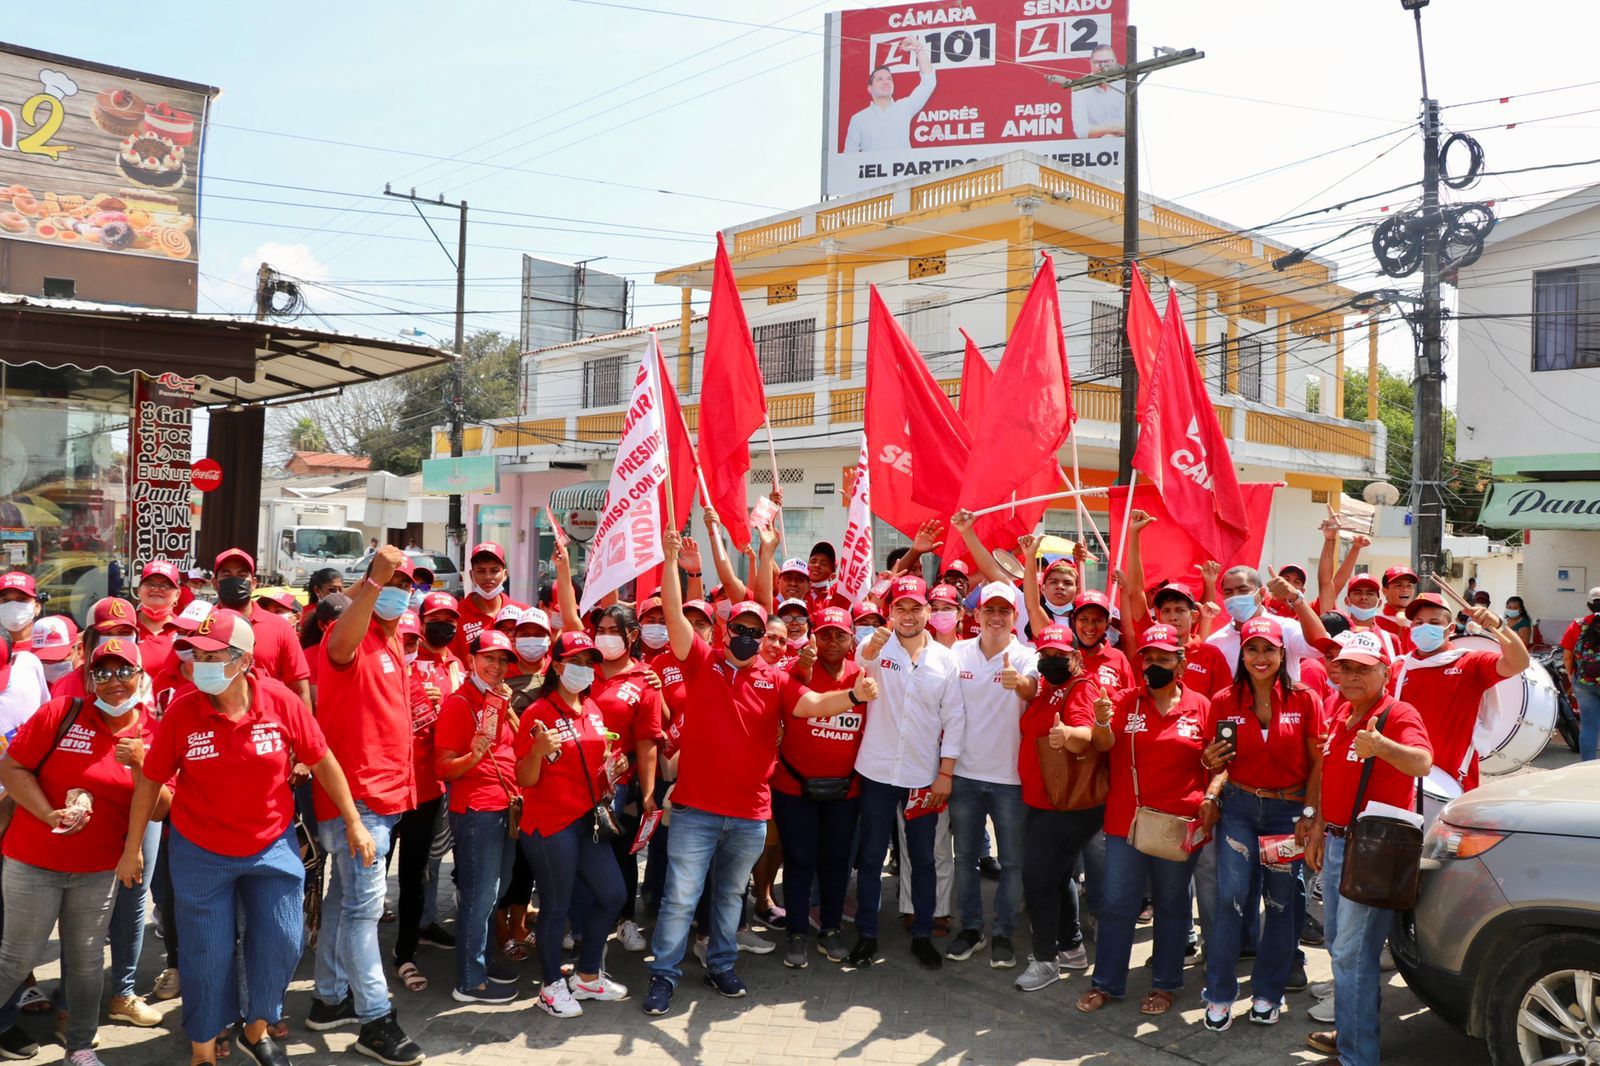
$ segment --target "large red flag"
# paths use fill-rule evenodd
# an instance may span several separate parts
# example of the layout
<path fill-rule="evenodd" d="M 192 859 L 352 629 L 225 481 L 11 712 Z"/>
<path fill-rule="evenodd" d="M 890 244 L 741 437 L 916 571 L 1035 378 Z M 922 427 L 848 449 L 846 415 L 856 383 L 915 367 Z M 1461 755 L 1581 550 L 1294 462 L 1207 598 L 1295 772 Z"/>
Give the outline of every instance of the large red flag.
<path fill-rule="evenodd" d="M 959 397 L 959 415 L 970 429 L 975 428 L 987 399 L 994 372 L 979 348 L 965 330 L 960 329 L 965 342 L 965 351 Z"/>
<path fill-rule="evenodd" d="M 1171 519 L 1207 552 L 1207 557 L 1222 561 L 1231 557 L 1252 533 L 1251 515 L 1243 499 L 1225 438 L 1199 370 L 1175 292 L 1170 291 L 1159 351 L 1145 390 L 1151 417 L 1143 423 L 1132 465 L 1158 486 Z"/>
<path fill-rule="evenodd" d="M 1135 487 L 1133 506 L 1152 515 L 1157 520 L 1143 529 L 1140 544 L 1147 590 L 1171 582 L 1183 585 L 1198 597 L 1201 589 L 1201 579 L 1197 566 L 1209 559 L 1215 559 L 1226 568 L 1237 565 L 1259 566 L 1275 483 L 1248 483 L 1237 486 L 1247 517 L 1248 535 L 1229 553 L 1218 555 L 1197 543 L 1177 520 L 1155 486 L 1142 484 Z M 1109 508 L 1112 522 L 1111 545 L 1119 558 L 1128 490 L 1124 485 L 1111 488 Z"/>
<path fill-rule="evenodd" d="M 1151 389 L 1161 340 L 1162 324 L 1140 270 L 1136 266 L 1132 270 L 1132 284 L 1126 328 L 1138 378 L 1136 406 L 1138 424 L 1142 427 L 1153 425 Z M 1160 476 L 1152 476 L 1152 480 L 1160 486 Z"/>
<path fill-rule="evenodd" d="M 719 232 L 708 321 L 700 404 L 699 455 L 713 506 L 735 545 L 741 549 L 749 545 L 746 480 L 750 468 L 749 439 L 768 417 L 757 355 L 722 236 Z"/>
<path fill-rule="evenodd" d="M 680 401 L 654 333 L 650 338 L 656 349 L 659 388 L 667 443 L 673 498 L 671 512 L 673 528 L 681 529 L 688 523 L 698 480 L 693 441 L 690 436 Z"/>

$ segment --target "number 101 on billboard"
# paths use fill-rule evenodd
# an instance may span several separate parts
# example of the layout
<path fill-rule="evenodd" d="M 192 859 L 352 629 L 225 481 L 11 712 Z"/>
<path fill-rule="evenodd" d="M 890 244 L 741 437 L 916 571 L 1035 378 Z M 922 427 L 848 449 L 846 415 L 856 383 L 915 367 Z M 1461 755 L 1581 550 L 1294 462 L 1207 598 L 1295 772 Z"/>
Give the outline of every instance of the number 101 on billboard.
<path fill-rule="evenodd" d="M 935 68 L 969 68 L 992 66 L 994 62 L 996 29 L 993 24 L 964 26 L 956 29 L 938 29 L 917 31 L 909 35 L 905 32 L 873 34 L 871 41 L 872 67 L 887 67 L 893 74 L 917 70 L 917 57 L 907 43 L 908 36 L 920 41 L 927 52 L 930 63 Z"/>

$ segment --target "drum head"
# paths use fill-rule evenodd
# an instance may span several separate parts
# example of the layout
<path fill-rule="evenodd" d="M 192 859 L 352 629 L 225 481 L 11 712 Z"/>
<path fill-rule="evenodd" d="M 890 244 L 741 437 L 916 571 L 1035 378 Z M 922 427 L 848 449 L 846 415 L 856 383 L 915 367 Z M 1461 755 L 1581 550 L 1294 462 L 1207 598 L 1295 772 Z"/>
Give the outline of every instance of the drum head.
<path fill-rule="evenodd" d="M 1015 555 L 1005 549 L 996 549 L 993 553 L 997 565 L 1013 580 L 1022 580 L 1025 575 L 1025 568 Z"/>
<path fill-rule="evenodd" d="M 1522 768 L 1539 755 L 1546 745 L 1556 720 L 1556 691 L 1545 668 L 1535 661 L 1520 675 L 1505 679 L 1486 692 L 1483 698 L 1474 732 L 1474 746 L 1479 753 L 1481 774 L 1492 776 L 1510 773 Z M 1453 639 L 1452 646 L 1472 651 L 1485 650 L 1499 652 L 1500 644 L 1493 638 L 1479 633 Z"/>

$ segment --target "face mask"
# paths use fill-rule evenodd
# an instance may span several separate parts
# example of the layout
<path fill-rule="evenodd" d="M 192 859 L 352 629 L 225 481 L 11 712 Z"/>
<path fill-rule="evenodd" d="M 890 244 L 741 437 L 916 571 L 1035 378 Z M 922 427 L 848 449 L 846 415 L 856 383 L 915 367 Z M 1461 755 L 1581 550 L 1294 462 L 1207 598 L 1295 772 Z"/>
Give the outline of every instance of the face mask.
<path fill-rule="evenodd" d="M 1588 602 L 1587 607 L 1593 613 L 1600 613 L 1600 600 L 1593 600 Z M 3 616 L 0 616 L 0 621 L 3 621 Z M 4 610 L 1 606 L 0 610 Z"/>
<path fill-rule="evenodd" d="M 1354 619 L 1364 622 L 1372 619 L 1377 615 L 1379 608 L 1375 606 L 1373 607 L 1357 607 L 1353 605 L 1348 605 L 1349 612 Z"/>
<path fill-rule="evenodd" d="M 109 704 L 104 700 L 97 697 L 95 701 L 97 707 L 109 716 L 115 718 L 119 718 L 125 715 L 135 708 L 140 701 L 140 695 L 137 691 L 120 704 Z"/>
<path fill-rule="evenodd" d="M 857 626 L 854 631 L 857 644 L 861 644 L 871 639 L 876 629 L 870 626 Z"/>
<path fill-rule="evenodd" d="M 1148 685 L 1151 690 L 1159 690 L 1171 685 L 1177 676 L 1173 669 L 1163 666 L 1152 664 L 1144 667 L 1144 676 Z"/>
<path fill-rule="evenodd" d="M 384 587 L 378 594 L 372 611 L 380 618 L 387 621 L 396 619 L 408 609 L 410 602 L 410 594 L 406 589 L 395 587 Z"/>
<path fill-rule="evenodd" d="M 1070 602 L 1059 606 L 1046 601 L 1044 603 L 1045 609 L 1053 616 L 1059 618 L 1069 615 L 1073 607 Z"/>
<path fill-rule="evenodd" d="M 203 662 L 197 661 L 192 664 L 192 679 L 197 689 L 209 695 L 218 695 L 227 690 L 237 678 L 226 676 L 227 662 Z"/>
<path fill-rule="evenodd" d="M 252 580 L 247 577 L 229 577 L 218 580 L 217 594 L 219 602 L 227 606 L 235 608 L 244 606 L 250 600 Z"/>
<path fill-rule="evenodd" d="M 514 639 L 514 646 L 519 657 L 530 662 L 539 660 L 548 652 L 550 645 L 549 637 L 522 637 Z"/>
<path fill-rule="evenodd" d="M 1506 607 L 1503 613 L 1506 617 L 1513 618 L 1520 617 L 1522 612 L 1517 608 Z"/>
<path fill-rule="evenodd" d="M 42 664 L 46 681 L 52 684 L 72 670 L 71 662 L 63 661 L 59 662 Z"/>
<path fill-rule="evenodd" d="M 1227 597 L 1224 601 L 1224 608 L 1234 621 L 1241 624 L 1255 616 L 1259 607 L 1255 594 L 1242 594 L 1235 596 Z"/>
<path fill-rule="evenodd" d="M 30 623 L 35 617 L 35 603 L 31 601 L 15 601 L 0 604 L 0 626 L 9 631 L 20 631 Z"/>
<path fill-rule="evenodd" d="M 725 600 L 719 602 L 716 606 L 716 612 L 719 618 L 725 622 L 731 617 L 731 602 Z"/>
<path fill-rule="evenodd" d="M 819 592 L 826 592 L 831 589 L 836 579 L 830 578 L 823 581 L 812 581 L 812 590 Z"/>
<path fill-rule="evenodd" d="M 560 674 L 559 679 L 562 687 L 571 693 L 579 693 L 590 687 L 594 678 L 594 669 L 590 666 L 574 663 L 565 664 Z"/>
<path fill-rule="evenodd" d="M 627 644 L 623 637 L 615 634 L 601 634 L 594 639 L 596 648 L 606 660 L 611 661 L 622 657 L 627 651 Z"/>
<path fill-rule="evenodd" d="M 410 594 L 409 603 L 409 607 L 414 610 L 420 610 L 426 597 L 425 593 L 415 590 Z"/>
<path fill-rule="evenodd" d="M 956 628 L 958 617 L 955 611 L 942 610 L 932 612 L 929 619 L 929 627 L 935 632 L 941 634 L 948 634 Z"/>
<path fill-rule="evenodd" d="M 759 637 L 740 634 L 732 636 L 728 643 L 729 652 L 735 661 L 743 661 L 754 658 L 760 650 L 761 641 Z"/>
<path fill-rule="evenodd" d="M 172 606 L 170 603 L 154 607 L 148 606 L 143 606 L 142 610 L 146 617 L 155 622 L 165 622 L 173 613 Z"/>
<path fill-rule="evenodd" d="M 653 650 L 660 650 L 667 645 L 669 638 L 667 626 L 661 623 L 642 625 L 640 631 L 642 644 Z"/>
<path fill-rule="evenodd" d="M 1445 643 L 1445 627 L 1434 624 L 1414 624 L 1410 629 L 1410 633 L 1413 643 L 1417 649 L 1425 654 L 1435 651 Z"/>
<path fill-rule="evenodd" d="M 1038 667 L 1040 675 L 1049 683 L 1060 685 L 1071 678 L 1071 664 L 1069 659 L 1057 657 L 1051 657 L 1038 659 Z"/>
<path fill-rule="evenodd" d="M 457 632 L 457 624 L 449 622 L 433 621 L 423 623 L 423 636 L 427 643 L 434 647 L 443 647 L 453 642 Z"/>
<path fill-rule="evenodd" d="M 497 598 L 502 592 L 505 586 L 503 581 L 491 586 L 476 585 L 475 590 L 480 597 L 487 600 L 491 600 Z"/>
<path fill-rule="evenodd" d="M 809 644 L 809 637 L 801 638 L 789 638 L 786 642 L 790 651 L 798 652 Z"/>

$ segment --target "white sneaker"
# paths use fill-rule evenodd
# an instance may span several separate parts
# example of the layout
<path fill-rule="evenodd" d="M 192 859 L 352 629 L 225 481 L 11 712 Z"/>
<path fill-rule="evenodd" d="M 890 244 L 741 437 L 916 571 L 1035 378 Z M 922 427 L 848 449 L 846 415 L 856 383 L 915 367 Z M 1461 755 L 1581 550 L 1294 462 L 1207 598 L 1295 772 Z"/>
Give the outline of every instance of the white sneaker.
<path fill-rule="evenodd" d="M 562 949 L 569 952 L 575 950 L 576 944 L 571 932 L 569 931 L 563 934 L 562 943 Z"/>
<path fill-rule="evenodd" d="M 1326 1024 L 1331 1024 L 1335 1022 L 1335 997 L 1330 995 L 1328 998 L 1320 1000 L 1316 1005 L 1309 1009 L 1308 1014 L 1312 1020 Z"/>
<path fill-rule="evenodd" d="M 546 1013 L 558 1018 L 569 1018 L 579 1016 L 583 1013 L 582 1007 L 575 999 L 565 980 L 559 980 L 540 989 L 539 1005 Z"/>
<path fill-rule="evenodd" d="M 1397 969 L 1389 944 L 1385 943 L 1380 954 L 1380 968 L 1381 972 L 1393 972 Z"/>
<path fill-rule="evenodd" d="M 703 969 L 707 967 L 708 943 L 708 938 L 698 937 L 698 935 L 695 939 L 692 950 L 695 957 Z"/>
<path fill-rule="evenodd" d="M 1315 982 L 1310 985 L 1308 990 L 1315 999 L 1320 1000 L 1330 998 L 1334 993 L 1334 983 L 1331 979 L 1327 981 Z"/>
<path fill-rule="evenodd" d="M 66 1061 L 69 1066 L 105 1066 L 92 1049 L 81 1049 L 70 1054 Z"/>
<path fill-rule="evenodd" d="M 1077 947 L 1059 952 L 1057 958 L 1058 969 L 1063 972 L 1076 970 L 1081 971 L 1089 968 L 1089 959 L 1086 949 L 1082 944 Z"/>
<path fill-rule="evenodd" d="M 617 931 L 618 941 L 625 950 L 631 952 L 641 952 L 645 950 L 647 945 L 639 926 L 633 920 L 624 920 L 618 927 Z"/>
<path fill-rule="evenodd" d="M 571 996 L 575 1000 L 617 1001 L 628 998 L 628 988 L 614 980 L 602 971 L 594 982 L 588 982 L 580 979 L 575 973 L 567 982 L 570 987 Z"/>
<path fill-rule="evenodd" d="M 770 954 L 776 950 L 776 945 L 772 942 L 764 939 L 749 929 L 738 930 L 736 937 L 737 950 L 760 955 Z"/>

